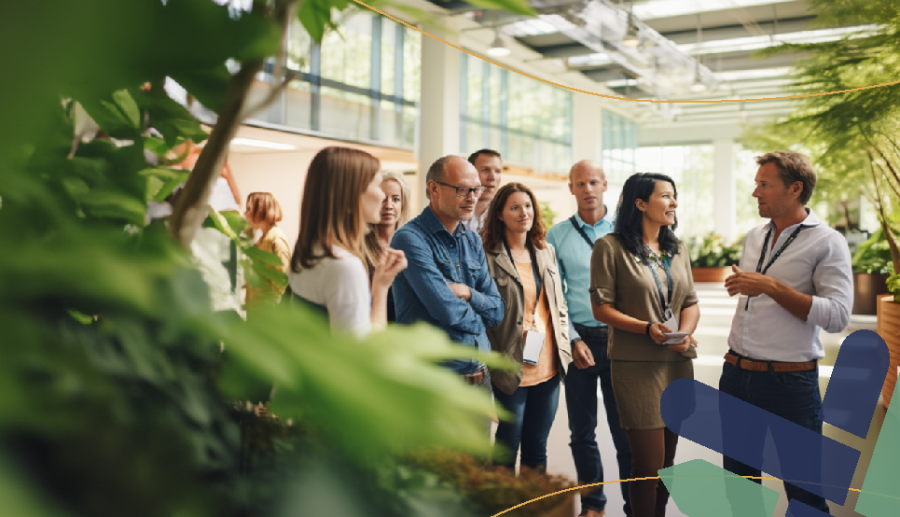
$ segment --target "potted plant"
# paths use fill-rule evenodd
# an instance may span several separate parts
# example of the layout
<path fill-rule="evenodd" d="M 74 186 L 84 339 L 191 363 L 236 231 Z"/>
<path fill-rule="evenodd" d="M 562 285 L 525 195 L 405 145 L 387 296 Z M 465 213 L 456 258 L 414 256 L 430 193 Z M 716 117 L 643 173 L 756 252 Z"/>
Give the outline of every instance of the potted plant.
<path fill-rule="evenodd" d="M 889 246 L 882 230 L 878 229 L 864 242 L 859 246 L 852 259 L 854 278 L 854 297 L 853 314 L 868 314 L 873 315 L 877 313 L 877 307 L 878 297 L 887 293 L 888 289 L 886 283 L 888 276 L 893 273 L 893 269 Z"/>
<path fill-rule="evenodd" d="M 724 282 L 727 276 L 731 274 L 731 265 L 739 263 L 743 245 L 743 236 L 732 243 L 726 242 L 724 238 L 714 233 L 699 238 L 689 239 L 688 244 L 693 278 L 693 282 Z"/>
<path fill-rule="evenodd" d="M 896 137 L 900 126 L 900 100 L 895 87 L 872 87 L 895 81 L 900 72 L 900 42 L 895 35 L 900 29 L 900 4 L 893 0 L 853 0 L 842 2 L 812 1 L 818 21 L 826 24 L 841 21 L 869 25 L 872 29 L 845 35 L 841 40 L 817 43 L 781 45 L 758 53 L 766 55 L 787 51 L 806 53 L 809 57 L 799 62 L 795 68 L 789 90 L 800 96 L 791 115 L 757 129 L 756 135 L 765 134 L 770 141 L 781 141 L 780 147 L 806 152 L 814 160 L 820 176 L 816 195 L 834 198 L 864 195 L 874 206 L 890 252 L 894 271 L 900 271 L 897 226 L 890 223 L 900 200 L 900 140 Z M 896 380 L 900 353 L 900 282 L 888 280 L 888 290 L 894 295 L 878 298 L 878 332 L 891 350 L 891 365 L 883 390 L 883 402 L 888 405 Z M 847 92 L 840 95 L 806 95 L 824 92 Z"/>
<path fill-rule="evenodd" d="M 537 498 L 575 487 L 574 483 L 561 476 L 551 475 L 525 468 L 518 475 L 504 467 L 493 467 L 468 455 L 437 447 L 432 447 L 409 456 L 402 462 L 407 468 L 404 483 L 408 489 L 416 479 L 419 491 L 427 484 L 432 494 L 441 488 L 459 495 L 463 500 L 461 506 L 473 515 L 495 515 Z M 513 517 L 569 517 L 575 514 L 575 489 L 561 494 L 531 502 L 504 514 Z"/>

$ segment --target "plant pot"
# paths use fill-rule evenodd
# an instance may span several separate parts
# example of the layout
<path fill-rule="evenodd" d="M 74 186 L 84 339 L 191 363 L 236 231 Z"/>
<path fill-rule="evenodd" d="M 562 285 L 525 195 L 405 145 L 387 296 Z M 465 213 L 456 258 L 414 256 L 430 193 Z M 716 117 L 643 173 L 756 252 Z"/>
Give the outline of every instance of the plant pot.
<path fill-rule="evenodd" d="M 878 297 L 888 292 L 886 282 L 888 275 L 878 274 L 858 273 L 854 273 L 854 301 L 852 314 L 860 314 L 873 315 L 877 314 Z"/>
<path fill-rule="evenodd" d="M 694 283 L 703 282 L 714 282 L 723 283 L 727 277 L 731 274 L 731 267 L 699 267 L 697 268 L 692 268 L 692 275 Z"/>
<path fill-rule="evenodd" d="M 878 297 L 877 314 L 877 332 L 884 340 L 888 347 L 890 355 L 890 366 L 883 387 L 882 396 L 884 407 L 888 407 L 898 378 L 897 369 L 900 364 L 900 304 L 893 302 L 893 295 L 883 295 Z"/>

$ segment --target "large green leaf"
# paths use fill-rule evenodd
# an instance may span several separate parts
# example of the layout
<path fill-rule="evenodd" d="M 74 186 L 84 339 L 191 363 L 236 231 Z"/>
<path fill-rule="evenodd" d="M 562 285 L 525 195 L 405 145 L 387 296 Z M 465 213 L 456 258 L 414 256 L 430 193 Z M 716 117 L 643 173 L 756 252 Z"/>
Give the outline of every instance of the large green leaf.
<path fill-rule="evenodd" d="M 340 11 L 348 7 L 348 0 L 302 0 L 298 12 L 298 18 L 305 29 L 315 43 L 321 43 L 326 31 L 337 28 L 332 19 L 332 9 Z"/>
<path fill-rule="evenodd" d="M 527 0 L 466 0 L 466 2 L 474 6 L 487 9 L 494 9 L 506 11 L 516 14 L 529 15 L 536 15 L 537 13 L 530 6 Z"/>

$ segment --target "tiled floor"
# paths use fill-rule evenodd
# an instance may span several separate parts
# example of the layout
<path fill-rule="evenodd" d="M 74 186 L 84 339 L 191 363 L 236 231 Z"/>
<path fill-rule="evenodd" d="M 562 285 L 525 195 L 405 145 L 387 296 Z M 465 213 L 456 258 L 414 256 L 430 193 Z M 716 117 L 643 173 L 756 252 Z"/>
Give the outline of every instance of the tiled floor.
<path fill-rule="evenodd" d="M 695 336 L 699 343 L 698 350 L 700 356 L 695 361 L 695 379 L 716 388 L 722 364 L 722 359 L 728 348 L 726 343 L 737 301 L 728 297 L 722 284 L 696 284 L 701 301 L 701 317 L 700 326 Z M 562 394 L 558 413 L 550 434 L 548 455 L 549 459 L 548 471 L 577 479 L 568 443 L 569 439 L 567 415 L 564 398 Z M 853 487 L 860 488 L 884 417 L 884 407 L 879 403 L 866 441 L 825 424 L 826 435 L 862 451 L 862 458 L 854 476 Z M 848 329 L 840 334 L 820 334 L 826 349 L 826 358 L 820 363 L 824 366 L 833 365 L 841 342 L 850 332 L 861 329 L 875 330 L 875 316 L 854 316 Z M 696 443 L 680 440 L 675 464 L 694 459 L 701 458 L 720 466 L 722 456 Z M 599 443 L 607 478 L 616 470 L 613 443 L 605 427 L 602 401 L 599 407 L 601 425 L 598 431 Z M 620 489 L 611 486 L 606 491 L 608 499 L 607 516 L 612 517 L 624 516 Z M 849 517 L 860 515 L 852 511 L 858 497 L 852 491 L 844 508 L 831 503 L 833 516 Z M 786 511 L 787 503 L 781 482 L 765 481 L 765 485 L 779 491 L 782 496 L 774 517 L 782 517 Z M 820 367 L 821 373 L 820 381 L 824 395 L 830 369 Z M 670 499 L 667 516 L 679 517 L 684 516 Z"/>

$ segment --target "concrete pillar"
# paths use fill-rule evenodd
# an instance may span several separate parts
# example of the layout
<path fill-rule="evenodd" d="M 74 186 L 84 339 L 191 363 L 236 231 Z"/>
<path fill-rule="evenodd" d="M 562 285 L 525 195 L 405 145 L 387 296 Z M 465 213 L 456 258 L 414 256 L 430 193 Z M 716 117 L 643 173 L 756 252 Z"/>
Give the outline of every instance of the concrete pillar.
<path fill-rule="evenodd" d="M 418 192 L 414 193 L 416 214 L 420 213 L 428 203 L 424 193 L 426 188 L 425 175 L 430 165 L 437 159 L 448 154 L 459 154 L 460 118 L 460 102 L 459 51 L 431 38 L 423 37 L 421 53 L 421 88 L 419 122 L 419 136 L 416 155 L 418 163 L 417 178 Z M 447 30 L 440 33 L 441 37 L 453 44 L 459 44 L 459 38 L 456 26 L 450 26 L 453 22 L 448 19 L 443 21 Z"/>
<path fill-rule="evenodd" d="M 730 241 L 737 237 L 736 232 L 736 181 L 734 173 L 734 139 L 717 139 L 713 141 L 714 147 L 714 205 L 715 227 L 716 233 L 724 237 L 726 241 Z"/>
<path fill-rule="evenodd" d="M 581 93 L 573 93 L 573 158 L 575 162 L 586 159 L 591 159 L 602 163 L 602 131 L 601 98 Z"/>

